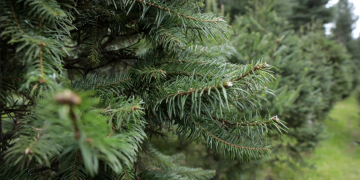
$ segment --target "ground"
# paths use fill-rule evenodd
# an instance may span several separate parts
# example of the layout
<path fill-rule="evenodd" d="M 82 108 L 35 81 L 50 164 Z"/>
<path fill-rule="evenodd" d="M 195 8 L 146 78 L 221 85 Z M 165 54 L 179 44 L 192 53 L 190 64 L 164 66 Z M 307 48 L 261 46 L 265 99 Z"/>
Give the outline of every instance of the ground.
<path fill-rule="evenodd" d="M 305 179 L 312 180 L 356 180 L 360 179 L 360 144 L 353 143 L 356 141 L 360 141 L 360 107 L 356 102 L 355 98 L 351 97 L 338 103 L 330 113 L 330 118 L 325 120 L 325 130 L 324 134 L 326 138 L 316 149 L 314 153 L 309 157 L 308 162 L 314 164 L 316 168 L 305 173 Z"/>

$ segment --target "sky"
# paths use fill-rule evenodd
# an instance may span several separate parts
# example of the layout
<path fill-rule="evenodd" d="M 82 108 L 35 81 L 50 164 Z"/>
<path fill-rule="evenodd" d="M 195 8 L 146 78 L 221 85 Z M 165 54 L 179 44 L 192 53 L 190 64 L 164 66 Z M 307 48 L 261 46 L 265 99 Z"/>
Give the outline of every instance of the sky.
<path fill-rule="evenodd" d="M 354 7 L 355 8 L 353 12 L 358 16 L 360 16 L 360 0 L 349 0 L 349 2 L 353 3 Z M 359 18 L 355 25 L 355 28 L 352 33 L 353 37 L 357 38 L 358 36 L 359 38 L 360 30 L 360 18 Z M 325 24 L 326 32 L 328 34 L 330 34 L 330 30 L 334 25 L 334 23 L 328 23 L 330 24 Z M 338 2 L 338 0 L 330 0 L 327 6 L 332 6 Z"/>

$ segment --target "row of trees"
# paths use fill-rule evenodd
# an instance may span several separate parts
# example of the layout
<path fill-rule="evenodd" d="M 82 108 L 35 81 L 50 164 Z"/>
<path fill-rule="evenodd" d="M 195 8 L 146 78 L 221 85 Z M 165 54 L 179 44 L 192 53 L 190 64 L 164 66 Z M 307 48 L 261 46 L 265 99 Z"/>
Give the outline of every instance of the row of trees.
<path fill-rule="evenodd" d="M 322 24 L 328 20 L 321 17 L 327 10 L 320 1 L 300 1 L 293 8 L 293 15 L 289 17 L 289 23 L 281 16 L 277 15 L 277 1 L 256 1 L 256 10 L 250 9 L 248 13 L 238 18 L 234 23 L 234 33 L 236 38 L 234 44 L 240 54 L 233 58 L 233 62 L 245 63 L 253 59 L 262 58 L 279 69 L 274 72 L 277 80 L 272 89 L 278 89 L 278 97 L 271 98 L 264 108 L 264 114 L 268 111 L 281 117 L 290 129 L 286 136 L 286 140 L 274 142 L 274 156 L 266 162 L 270 168 L 263 165 L 264 161 L 253 163 L 242 163 L 241 166 L 249 166 L 247 170 L 260 165 L 264 168 L 254 168 L 247 176 L 242 173 L 242 179 L 248 179 L 262 169 L 267 168 L 276 173 L 269 173 L 268 177 L 275 179 L 294 179 L 297 174 L 292 178 L 287 167 L 293 167 L 298 170 L 306 166 L 302 160 L 302 154 L 313 150 L 321 139 L 322 125 L 323 120 L 337 101 L 350 95 L 355 83 L 355 75 L 354 62 L 351 56 L 343 46 L 325 36 Z M 310 11 L 316 11 L 321 15 L 316 19 Z M 317 10 L 308 7 L 316 7 L 318 4 L 323 6 Z M 286 92 L 291 93 L 290 98 L 285 97 Z M 307 10 L 303 15 L 301 9 Z M 291 101 L 283 101 L 284 98 Z"/>
<path fill-rule="evenodd" d="M 235 1 L 219 1 L 177 0 L 173 1 L 155 0 L 109 0 L 105 1 L 89 0 L 53 0 L 49 1 L 19 0 L 12 1 L 0 0 L 1 15 L 0 106 L 1 117 L 0 122 L 0 177 L 7 179 L 219 179 L 235 179 L 248 178 L 267 164 L 273 164 L 272 172 L 278 170 L 283 164 L 297 166 L 302 153 L 313 149 L 319 140 L 322 121 L 336 101 L 348 96 L 355 87 L 354 58 L 346 51 L 355 52 L 355 40 L 341 41 L 339 30 L 334 30 L 334 39 L 346 44 L 341 45 L 325 36 L 322 25 L 330 21 L 331 9 L 325 7 L 326 1 L 253 0 Z M 244 160 L 264 159 L 270 154 L 270 144 L 275 155 L 266 160 L 244 163 Z M 205 11 L 216 11 L 229 18 L 222 18 L 210 12 Z M 283 131 L 289 132 L 280 140 Z M 167 155 L 158 150 L 173 152 Z M 193 154 L 200 155 L 201 162 Z"/>
<path fill-rule="evenodd" d="M 273 151 L 273 156 L 265 160 L 260 160 L 249 162 L 244 162 L 240 159 L 230 160 L 217 155 L 212 152 L 200 153 L 205 150 L 200 146 L 196 148 L 192 147 L 197 145 L 190 144 L 185 149 L 182 143 L 181 151 L 187 150 L 187 154 L 193 159 L 195 165 L 218 170 L 215 179 L 261 179 L 265 177 L 276 179 L 293 179 L 300 175 L 295 171 L 304 170 L 312 166 L 303 161 L 303 153 L 310 153 L 323 138 L 322 134 L 322 122 L 337 101 L 349 96 L 356 87 L 358 81 L 356 74 L 359 60 L 356 56 L 358 49 L 355 44 L 360 41 L 352 38 L 351 34 L 355 20 L 351 6 L 347 1 L 340 1 L 338 6 L 326 8 L 327 1 L 283 1 L 277 0 L 269 1 L 258 0 L 254 1 L 243 1 L 241 6 L 232 1 L 207 1 L 210 6 L 218 5 L 220 13 L 229 12 L 228 16 L 231 21 L 231 44 L 236 48 L 237 52 L 229 61 L 240 64 L 246 64 L 255 59 L 262 59 L 278 68 L 275 71 L 276 82 L 269 87 L 275 91 L 276 97 L 268 96 L 268 102 L 263 105 L 260 114 L 265 114 L 269 113 L 278 115 L 285 121 L 290 129 L 282 140 L 276 137 L 272 137 Z M 325 36 L 323 24 L 328 22 L 333 18 L 337 19 L 331 35 Z M 342 43 L 337 37 L 350 37 L 348 41 Z M 351 29 L 346 33 L 339 33 L 341 29 Z M 173 152 L 164 146 L 163 151 Z M 347 18 L 343 17 L 343 12 L 347 12 Z M 280 5 L 284 5 L 292 8 L 284 8 Z M 349 21 L 346 25 L 342 25 L 345 21 Z M 172 143 L 177 144 L 177 140 L 173 140 Z M 262 177 L 255 176 L 260 173 Z M 196 159 L 196 155 L 201 157 Z"/>

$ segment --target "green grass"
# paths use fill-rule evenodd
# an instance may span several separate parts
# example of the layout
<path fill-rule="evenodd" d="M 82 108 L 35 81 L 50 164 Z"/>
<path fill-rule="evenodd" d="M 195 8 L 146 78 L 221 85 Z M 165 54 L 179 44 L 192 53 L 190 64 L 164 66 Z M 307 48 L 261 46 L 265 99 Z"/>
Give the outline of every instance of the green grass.
<path fill-rule="evenodd" d="M 308 159 L 307 161 L 315 165 L 316 169 L 305 172 L 305 179 L 312 180 L 356 180 L 360 179 L 360 146 L 353 143 L 355 141 L 360 141 L 360 115 L 359 117 L 360 108 L 356 102 L 355 98 L 351 97 L 337 104 L 330 114 L 330 118 L 325 121 L 325 130 L 324 134 L 328 138 L 321 142 L 314 152 Z"/>

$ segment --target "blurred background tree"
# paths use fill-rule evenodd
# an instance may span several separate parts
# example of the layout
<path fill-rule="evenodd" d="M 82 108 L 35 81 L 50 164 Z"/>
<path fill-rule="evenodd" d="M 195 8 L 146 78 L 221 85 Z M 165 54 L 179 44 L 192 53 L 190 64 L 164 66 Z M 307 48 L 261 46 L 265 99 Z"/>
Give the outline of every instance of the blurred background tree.
<path fill-rule="evenodd" d="M 312 22 L 314 20 L 320 20 L 322 24 L 325 24 L 331 22 L 333 17 L 332 12 L 332 8 L 330 8 L 326 7 L 326 4 L 330 1 L 328 0 L 315 0 L 317 1 L 311 0 L 289 0 L 293 2 L 292 14 L 288 19 L 294 26 L 295 29 L 299 29 L 300 27 Z"/>
<path fill-rule="evenodd" d="M 351 3 L 347 0 L 339 0 L 335 7 L 336 8 L 335 19 L 335 26 L 332 30 L 332 33 L 337 42 L 341 43 L 347 47 L 350 51 L 351 46 L 350 44 L 353 39 L 352 35 L 352 31 L 355 29 L 354 25 L 358 18 L 354 13 L 354 8 L 352 3 Z"/>
<path fill-rule="evenodd" d="M 352 56 L 357 69 L 359 69 L 360 67 L 360 53 L 359 38 L 357 39 L 353 38 L 353 37 L 352 33 L 355 28 L 355 24 L 359 17 L 357 17 L 354 13 L 354 7 L 352 3 L 351 3 L 347 0 L 339 0 L 335 7 L 335 26 L 332 30 L 332 38 L 336 40 L 338 42 L 344 45 Z M 354 84 L 359 84 L 360 80 L 358 76 Z"/>

